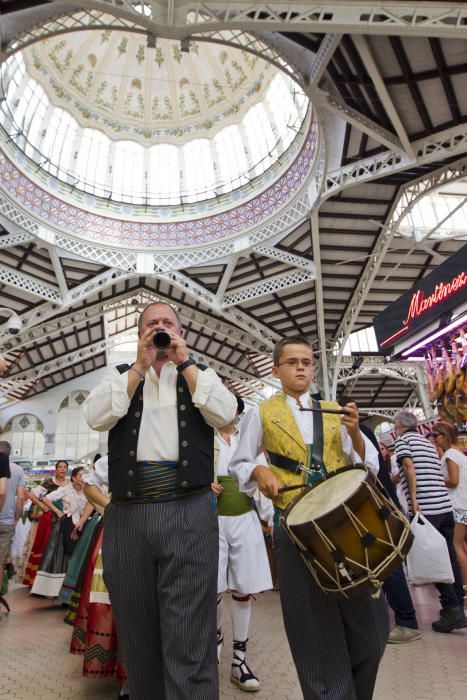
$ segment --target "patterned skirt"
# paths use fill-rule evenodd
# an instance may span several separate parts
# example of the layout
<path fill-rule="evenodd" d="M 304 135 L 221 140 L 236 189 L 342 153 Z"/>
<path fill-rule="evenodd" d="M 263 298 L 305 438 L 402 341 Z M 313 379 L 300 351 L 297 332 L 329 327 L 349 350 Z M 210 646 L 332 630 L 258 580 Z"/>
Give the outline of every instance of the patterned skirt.
<path fill-rule="evenodd" d="M 83 676 L 90 678 L 108 678 L 115 677 L 121 683 L 126 683 L 126 672 L 119 646 L 112 611 L 108 594 L 102 575 L 102 557 L 101 552 L 103 528 L 101 519 L 96 529 L 98 533 L 89 562 L 83 585 L 70 647 L 70 653 L 83 655 Z"/>
<path fill-rule="evenodd" d="M 42 556 L 40 566 L 35 577 L 31 590 L 32 594 L 48 597 L 57 597 L 60 591 L 65 575 L 70 557 L 65 551 L 64 540 L 64 529 L 69 530 L 71 518 L 65 516 L 59 520 L 57 517 L 54 523 L 47 543 Z"/>
<path fill-rule="evenodd" d="M 69 604 L 76 587 L 80 572 L 86 560 L 89 559 L 88 554 L 93 534 L 100 518 L 99 514 L 95 514 L 86 524 L 75 549 L 71 557 L 66 574 L 59 596 L 59 602 L 65 604 Z"/>
<path fill-rule="evenodd" d="M 30 553 L 22 583 L 31 589 L 41 562 L 42 556 L 50 536 L 53 520 L 53 515 L 52 511 L 43 514 L 39 522 Z"/>

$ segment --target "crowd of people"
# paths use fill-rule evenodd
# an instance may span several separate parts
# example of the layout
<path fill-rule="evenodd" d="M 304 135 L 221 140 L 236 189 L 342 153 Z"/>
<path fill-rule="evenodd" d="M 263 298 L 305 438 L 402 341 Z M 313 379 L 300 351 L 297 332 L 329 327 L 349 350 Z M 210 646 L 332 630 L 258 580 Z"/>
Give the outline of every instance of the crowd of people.
<path fill-rule="evenodd" d="M 304 700 L 371 700 L 385 644 L 411 642 L 422 637 L 401 561 L 382 583 L 383 595 L 375 587 L 350 596 L 325 593 L 318 577 L 310 573 L 309 561 L 283 526 L 300 490 L 312 490 L 335 475 L 339 467 L 365 465 L 369 487 L 390 499 L 391 508 L 404 510 L 410 519 L 420 510 L 446 540 L 455 582 L 437 584 L 441 606 L 440 618 L 432 623 L 433 631 L 447 633 L 467 627 L 464 605 L 467 588 L 467 460 L 451 424 L 436 422 L 430 437 L 421 436 L 415 415 L 401 410 L 393 420 L 397 435 L 393 457 L 361 420 L 356 405 L 347 399 L 342 406 L 310 397 L 314 358 L 311 345 L 302 335 L 279 341 L 274 348 L 272 373 L 280 382 L 282 391 L 244 413 L 244 402 L 229 391 L 213 370 L 196 363 L 189 355 L 178 315 L 170 305 L 157 302 L 146 307 L 140 316 L 137 355 L 134 364 L 117 366 L 91 391 L 82 408 L 90 428 L 109 432 L 108 456 L 97 456 L 91 471 L 77 465 L 68 476 L 68 463 L 58 460 L 54 476 L 26 491 L 22 470 L 9 459 L 10 445 L 0 442 L 0 572 L 4 571 L 15 530 L 26 503 L 31 523 L 16 573 L 33 594 L 55 598 L 68 608 L 64 619 L 72 626 L 70 652 L 83 655 L 83 676 L 95 678 L 115 677 L 121 684 L 119 696 L 139 700 L 213 700 L 219 697 L 218 664 L 224 642 L 222 613 L 225 596 L 229 593 L 233 639 L 231 681 L 243 691 L 256 692 L 262 683 L 246 659 L 253 595 L 274 588 L 264 538 L 272 531 L 284 625 Z M 338 574 L 352 578 L 338 549 L 332 550 Z M 156 333 L 169 335 L 165 348 L 154 343 Z M 387 604 L 393 609 L 396 624 L 390 632 Z M 391 517 L 386 505 L 381 510 L 383 519 Z"/>

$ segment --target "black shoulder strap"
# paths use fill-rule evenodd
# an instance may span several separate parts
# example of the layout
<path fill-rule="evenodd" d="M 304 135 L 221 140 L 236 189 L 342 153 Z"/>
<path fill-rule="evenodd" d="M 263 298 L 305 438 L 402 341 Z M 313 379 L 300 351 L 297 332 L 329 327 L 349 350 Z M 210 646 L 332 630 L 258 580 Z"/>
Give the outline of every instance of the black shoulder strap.
<path fill-rule="evenodd" d="M 323 462 L 323 450 L 324 446 L 323 427 L 323 420 L 322 413 L 318 411 L 313 413 L 313 447 L 311 460 L 314 467 L 317 469 L 323 470 L 326 474 L 325 466 Z M 320 408 L 320 402 L 313 398 L 312 403 L 312 408 Z"/>

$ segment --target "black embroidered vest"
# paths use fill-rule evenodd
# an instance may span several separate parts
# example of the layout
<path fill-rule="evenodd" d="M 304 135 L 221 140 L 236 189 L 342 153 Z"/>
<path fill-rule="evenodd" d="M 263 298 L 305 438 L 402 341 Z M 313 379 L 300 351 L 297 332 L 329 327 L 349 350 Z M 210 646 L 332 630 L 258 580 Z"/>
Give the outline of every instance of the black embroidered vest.
<path fill-rule="evenodd" d="M 181 372 L 177 378 L 177 412 L 179 443 L 179 458 L 177 470 L 177 483 L 181 490 L 188 491 L 210 485 L 214 479 L 213 463 L 214 459 L 214 429 L 207 425 L 199 410 L 194 406 L 188 386 Z M 135 496 L 135 483 L 137 447 L 142 413 L 144 409 L 143 400 L 143 391 L 144 381 L 140 381 L 132 398 L 128 411 L 109 432 L 108 440 L 109 488 L 113 498 L 131 501 Z M 129 369 L 129 365 L 118 365 L 118 372 L 123 373 Z M 201 372 L 205 366 L 198 365 Z"/>

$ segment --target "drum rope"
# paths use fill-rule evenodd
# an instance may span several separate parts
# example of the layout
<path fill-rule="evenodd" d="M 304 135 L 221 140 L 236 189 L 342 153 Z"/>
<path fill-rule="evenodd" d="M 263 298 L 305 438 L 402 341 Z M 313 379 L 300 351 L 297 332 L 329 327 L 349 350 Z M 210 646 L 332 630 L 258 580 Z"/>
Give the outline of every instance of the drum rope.
<path fill-rule="evenodd" d="M 375 591 L 369 595 L 375 599 L 380 597 L 386 569 L 396 558 L 402 563 L 404 556 L 403 551 L 411 532 L 409 522 L 393 502 L 371 484 L 363 483 L 383 523 L 387 539 L 375 536 L 353 511 L 345 503 L 341 503 L 344 512 L 360 538 L 364 541 L 365 535 L 371 535 L 374 539 L 364 547 L 364 562 L 354 560 L 340 549 L 318 524 L 316 520 L 311 517 L 308 523 L 315 531 L 324 546 L 332 556 L 333 561 L 334 575 L 330 566 L 321 563 L 318 556 L 314 555 L 313 550 L 299 540 L 288 526 L 286 518 L 281 517 L 281 523 L 289 537 L 299 549 L 303 561 L 319 587 L 326 593 L 339 593 L 349 599 L 348 591 L 366 586 L 369 582 Z M 370 546 L 376 543 L 387 547 L 392 551 L 378 564 L 370 566 L 369 555 Z M 390 526 L 390 518 L 393 523 L 395 518 L 404 526 L 397 544 Z M 330 581 L 333 585 L 326 585 L 326 581 Z M 324 582 L 320 576 L 324 576 Z"/>

